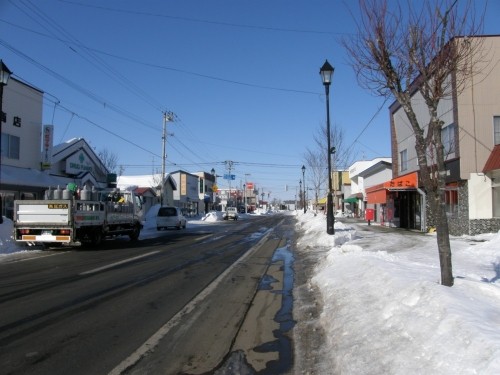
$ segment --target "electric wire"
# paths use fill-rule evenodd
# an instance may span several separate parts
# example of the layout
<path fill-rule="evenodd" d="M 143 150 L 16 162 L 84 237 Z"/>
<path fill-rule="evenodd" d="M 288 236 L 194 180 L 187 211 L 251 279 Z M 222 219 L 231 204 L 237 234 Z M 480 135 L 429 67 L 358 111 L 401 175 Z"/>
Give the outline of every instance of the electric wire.
<path fill-rule="evenodd" d="M 243 86 L 267 90 L 287 92 L 312 95 L 322 95 L 318 92 L 310 91 L 299 89 L 292 89 L 280 87 L 276 87 L 235 80 L 227 78 L 210 75 L 178 68 L 166 66 L 167 65 L 156 64 L 127 57 L 121 56 L 104 51 L 76 44 L 79 47 L 88 49 L 90 51 L 103 55 L 138 65 L 157 69 L 170 71 L 206 79 L 228 83 Z M 2 22 L 29 32 L 35 33 L 46 38 L 53 38 L 49 35 L 45 34 L 28 29 L 12 23 L 6 20 L 0 19 L 0 22 Z"/>
<path fill-rule="evenodd" d="M 161 105 L 153 98 L 133 82 L 108 64 L 94 52 L 86 46 L 60 25 L 52 18 L 46 14 L 29 0 L 21 0 L 18 2 L 10 2 L 43 28 L 55 39 L 63 44 L 69 49 L 90 64 L 99 70 L 133 94 L 143 100 L 157 110 L 161 112 Z M 23 5 L 26 9 L 22 9 L 19 5 Z M 62 37 L 57 36 L 62 34 Z"/>
<path fill-rule="evenodd" d="M 57 0 L 61 2 L 78 6 L 104 10 L 113 12 L 153 17 L 157 17 L 183 21 L 198 23 L 210 24 L 224 26 L 234 28 L 240 28 L 260 30 L 266 31 L 311 34 L 339 35 L 345 33 L 340 33 L 336 32 L 315 30 L 299 29 L 282 28 L 265 26 L 261 26 L 245 24 L 241 24 L 226 22 L 192 18 L 187 17 L 167 15 L 163 14 L 132 10 L 121 9 L 101 6 L 82 3 L 74 1 L 64 0 Z"/>

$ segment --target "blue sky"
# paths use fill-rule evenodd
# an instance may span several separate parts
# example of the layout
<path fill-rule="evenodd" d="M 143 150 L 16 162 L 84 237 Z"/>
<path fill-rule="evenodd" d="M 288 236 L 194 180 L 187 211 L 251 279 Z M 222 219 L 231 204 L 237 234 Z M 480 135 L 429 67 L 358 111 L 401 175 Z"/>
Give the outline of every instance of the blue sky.
<path fill-rule="evenodd" d="M 247 180 L 253 182 L 271 198 L 293 199 L 301 179 L 306 149 L 315 147 L 313 136 L 325 124 L 326 106 L 319 70 L 326 58 L 336 68 L 330 92 L 331 125 L 343 129 L 346 144 L 352 151 L 355 160 L 390 156 L 388 103 L 359 87 L 339 41 L 343 35 L 356 32 L 352 14 L 356 14 L 357 2 L 330 0 L 240 0 L 148 0 L 144 1 L 122 0 L 0 0 L 0 56 L 16 76 L 45 92 L 43 122 L 55 124 L 54 142 L 58 143 L 77 137 L 83 137 L 98 151 L 106 149 L 116 154 L 127 175 L 148 174 L 161 169 L 163 112 L 172 111 L 176 120 L 168 123 L 166 170 L 210 171 L 213 167 L 220 176 L 227 172 L 225 161 L 233 161 L 234 186 Z M 486 19 L 485 33 L 500 34 L 494 16 Z M 500 2 L 492 1 L 488 6 L 489 14 L 500 14 Z M 226 186 L 227 182 L 220 178 L 219 186 Z"/>

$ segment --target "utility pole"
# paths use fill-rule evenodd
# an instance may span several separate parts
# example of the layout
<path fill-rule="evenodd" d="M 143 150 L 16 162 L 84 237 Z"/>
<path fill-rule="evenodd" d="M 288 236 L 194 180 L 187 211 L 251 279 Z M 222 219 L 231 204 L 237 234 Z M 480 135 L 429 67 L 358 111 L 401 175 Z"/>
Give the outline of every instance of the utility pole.
<path fill-rule="evenodd" d="M 231 199 L 231 182 L 232 176 L 231 171 L 233 167 L 233 161 L 227 160 L 229 161 L 225 161 L 226 169 L 228 170 L 229 180 L 228 178 L 229 184 L 229 191 L 228 202 L 228 206 Z"/>
<path fill-rule="evenodd" d="M 163 121 L 162 144 L 162 150 L 163 148 L 162 157 L 162 167 L 161 184 L 160 205 L 163 205 L 164 199 L 164 191 L 165 175 L 166 153 L 167 126 L 167 122 L 169 121 L 173 121 L 174 115 L 174 113 L 169 111 L 169 112 L 165 111 L 163 114 Z"/>

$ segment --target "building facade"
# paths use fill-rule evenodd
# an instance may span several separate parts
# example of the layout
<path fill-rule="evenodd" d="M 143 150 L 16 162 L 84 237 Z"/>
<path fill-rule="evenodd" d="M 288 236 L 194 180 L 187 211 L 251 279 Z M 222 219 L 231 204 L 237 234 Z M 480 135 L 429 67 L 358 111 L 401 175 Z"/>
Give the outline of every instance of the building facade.
<path fill-rule="evenodd" d="M 198 175 L 181 170 L 170 172 L 170 175 L 175 181 L 177 188 L 173 193 L 173 200 L 174 206 L 181 208 L 181 209 L 186 216 L 196 216 L 204 212 L 204 210 L 200 204 L 204 201 L 200 200 L 199 189 L 200 179 Z"/>
<path fill-rule="evenodd" d="M 460 93 L 454 84 L 456 77 L 450 76 L 452 90 L 449 97 L 441 100 L 438 108 L 439 116 L 443 122 L 442 137 L 446 158 L 446 188 L 443 193 L 449 222 L 450 233 L 454 235 L 475 234 L 500 230 L 500 195 L 499 191 L 500 159 L 499 151 L 500 137 L 500 69 L 500 36 L 484 36 L 471 38 L 470 43 L 481 43 L 482 52 L 471 58 L 471 68 L 476 72 Z M 397 178 L 419 172 L 415 148 L 415 139 L 403 110 L 397 102 L 390 107 L 392 144 L 393 177 Z M 412 97 L 412 103 L 418 119 L 421 124 L 427 123 L 429 118 L 428 109 L 420 94 L 417 90 Z M 421 212 L 414 211 L 412 221 L 418 220 L 421 214 L 425 219 L 426 207 L 425 197 L 402 192 L 405 199 L 413 199 L 422 207 Z M 432 221 L 429 217 L 425 227 L 433 227 Z"/>

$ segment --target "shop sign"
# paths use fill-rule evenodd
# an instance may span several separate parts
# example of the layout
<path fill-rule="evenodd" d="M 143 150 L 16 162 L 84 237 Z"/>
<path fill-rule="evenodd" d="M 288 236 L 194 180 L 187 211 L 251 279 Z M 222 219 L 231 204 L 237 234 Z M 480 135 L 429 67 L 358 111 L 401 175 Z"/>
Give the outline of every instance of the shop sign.
<path fill-rule="evenodd" d="M 43 137 L 42 142 L 43 140 L 42 170 L 51 169 L 52 160 L 53 138 L 53 125 L 43 125 Z"/>
<path fill-rule="evenodd" d="M 395 188 L 415 188 L 418 186 L 418 182 L 417 177 L 418 176 L 417 172 L 415 172 L 396 178 L 384 183 L 384 187 L 388 189 Z"/>
<path fill-rule="evenodd" d="M 84 172 L 93 172 L 93 164 L 87 157 L 84 152 L 81 151 L 74 154 L 66 159 L 66 173 L 75 175 Z"/>

